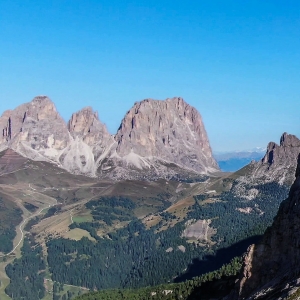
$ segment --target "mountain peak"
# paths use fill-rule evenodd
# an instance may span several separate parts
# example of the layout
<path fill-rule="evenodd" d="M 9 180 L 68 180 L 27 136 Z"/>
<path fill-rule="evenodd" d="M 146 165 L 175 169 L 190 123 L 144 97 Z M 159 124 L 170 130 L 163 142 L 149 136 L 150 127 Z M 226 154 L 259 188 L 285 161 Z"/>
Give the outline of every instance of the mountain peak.
<path fill-rule="evenodd" d="M 82 134 L 87 134 L 90 130 L 92 125 L 96 122 L 100 122 L 98 117 L 98 113 L 94 111 L 93 110 L 90 106 L 88 106 L 83 108 L 75 113 L 72 114 L 71 118 L 68 123 L 68 128 L 71 134 L 81 133 Z"/>
<path fill-rule="evenodd" d="M 31 102 L 33 103 L 37 103 L 50 102 L 52 103 L 51 99 L 47 96 L 45 95 L 37 95 L 39 96 L 35 96 Z"/>
<path fill-rule="evenodd" d="M 53 102 L 46 95 L 41 95 L 34 98 L 31 102 L 21 105 L 15 109 L 4 113 L 0 119 L 0 149 L 11 148 L 22 155 L 31 159 L 52 161 L 73 173 L 97 176 L 103 174 L 115 178 L 135 178 L 142 176 L 149 178 L 156 178 L 172 176 L 180 172 L 192 174 L 213 172 L 218 170 L 218 166 L 212 155 L 207 135 L 199 112 L 180 97 L 169 98 L 163 101 L 159 100 L 147 99 L 136 103 L 126 114 L 116 135 L 112 136 L 98 117 L 98 113 L 88 106 L 83 108 L 72 115 L 67 125 L 57 111 Z M 139 173 L 139 169 L 144 169 L 145 172 Z M 149 174 L 145 176 L 146 168 Z"/>
<path fill-rule="evenodd" d="M 285 132 L 284 132 L 281 137 L 280 140 L 280 146 L 285 147 L 300 147 L 300 140 L 294 135 L 289 134 Z"/>
<path fill-rule="evenodd" d="M 0 127 L 2 131 L 2 135 L 0 138 L 0 147 L 8 147 L 27 157 L 32 159 L 43 160 L 53 159 L 57 155 L 58 151 L 63 149 L 69 143 L 69 134 L 66 128 L 66 124 L 57 111 L 53 102 L 46 96 L 36 96 L 31 102 L 23 104 L 12 110 L 5 112 L 0 119 Z"/>
<path fill-rule="evenodd" d="M 218 167 L 212 155 L 208 139 L 201 116 L 197 110 L 188 104 L 180 97 L 174 97 L 162 101 L 160 100 L 146 99 L 140 102 L 136 102 L 132 108 L 126 114 L 116 135 L 116 140 L 118 144 L 117 152 L 122 158 L 132 152 L 143 157 L 155 157 L 163 159 L 167 161 L 186 166 L 195 171 L 205 172 L 209 169 L 217 171 Z"/>
<path fill-rule="evenodd" d="M 299 154 L 300 150 L 300 140 L 294 135 L 289 134 L 285 132 L 286 133 L 283 133 L 280 139 L 280 145 L 276 144 L 275 142 L 271 142 L 268 144 L 267 151 L 263 159 L 262 160 L 263 163 L 267 163 L 271 166 L 279 165 L 284 164 L 289 164 L 294 165 L 298 154 Z"/>
<path fill-rule="evenodd" d="M 299 287 L 300 257 L 299 250 L 300 240 L 299 235 L 300 213 L 300 155 L 294 163 L 294 168 L 297 164 L 296 178 L 290 190 L 289 197 L 281 204 L 277 215 L 274 219 L 272 226 L 268 228 L 259 244 L 250 246 L 244 258 L 244 264 L 240 280 L 236 288 L 228 298 L 229 299 L 294 299 L 285 296 L 291 296 Z"/>
<path fill-rule="evenodd" d="M 75 113 L 73 113 L 68 123 L 68 129 L 73 137 L 80 136 L 89 146 L 94 145 L 98 143 L 102 143 L 107 141 L 111 139 L 111 135 L 109 133 L 105 125 L 100 121 L 98 116 L 98 112 L 94 111 L 90 106 L 87 106 Z"/>

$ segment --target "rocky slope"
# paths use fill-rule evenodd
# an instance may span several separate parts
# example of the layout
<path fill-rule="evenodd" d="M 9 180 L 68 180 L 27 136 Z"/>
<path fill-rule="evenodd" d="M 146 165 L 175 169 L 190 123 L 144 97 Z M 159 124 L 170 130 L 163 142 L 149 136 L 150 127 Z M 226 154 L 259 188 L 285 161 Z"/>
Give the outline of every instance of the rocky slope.
<path fill-rule="evenodd" d="M 140 156 L 150 158 L 155 157 L 170 162 L 176 163 L 177 165 L 187 167 L 199 172 L 208 171 L 215 171 L 218 167 L 216 162 L 213 157 L 206 132 L 200 115 L 197 110 L 189 105 L 181 98 L 172 98 L 164 101 L 160 101 L 148 99 L 134 104 L 132 109 L 128 112 L 123 120 L 116 136 L 116 140 L 118 145 L 116 150 L 119 156 L 124 157 L 130 155 Z"/>
<path fill-rule="evenodd" d="M 115 136 L 109 134 L 105 125 L 101 123 L 96 112 L 87 107 L 72 115 L 70 121 L 66 124 L 49 98 L 45 96 L 37 96 L 29 103 L 24 104 L 13 110 L 4 112 L 0 119 L 0 151 L 9 147 L 29 159 L 51 161 L 72 173 L 93 176 L 108 177 L 117 179 L 170 177 L 176 176 L 180 173 L 185 175 L 203 173 L 218 171 L 218 166 L 213 157 L 206 132 L 200 115 L 195 108 L 190 106 L 181 98 L 175 98 L 159 101 L 149 99 L 136 103 L 124 118 L 118 131 Z"/>
<path fill-rule="evenodd" d="M 99 163 L 107 154 L 114 142 L 113 138 L 109 133 L 105 125 L 101 123 L 98 117 L 98 113 L 93 111 L 91 107 L 86 107 L 72 115 L 68 123 L 68 129 L 72 137 L 72 141 L 64 150 L 59 159 L 64 168 L 71 172 L 76 174 L 81 173 L 95 176 Z"/>
<path fill-rule="evenodd" d="M 31 102 L 22 105 L 13 110 L 4 112 L 0 119 L 0 126 L 2 133 L 0 141 L 0 149 L 11 148 L 26 157 L 36 160 L 56 160 L 61 151 L 67 146 L 70 141 L 70 136 L 65 123 L 57 111 L 50 99 L 44 96 L 40 96 L 34 98 Z"/>
<path fill-rule="evenodd" d="M 299 233 L 300 225 L 300 155 L 298 161 L 298 166 L 296 172 L 296 179 L 292 185 L 288 199 L 282 203 L 272 226 L 266 232 L 261 242 L 257 245 L 250 246 L 244 259 L 244 263 L 242 276 L 235 290 L 229 297 L 229 299 L 286 299 L 297 292 L 300 287 L 300 237 Z M 284 139 L 283 142 L 288 143 L 289 139 Z"/>
<path fill-rule="evenodd" d="M 246 169 L 243 175 L 238 177 L 236 183 L 232 191 L 238 196 L 244 197 L 245 199 L 250 200 L 256 195 L 255 186 L 268 183 L 275 182 L 288 186 L 292 185 L 297 164 L 297 158 L 300 151 L 300 140 L 294 135 L 285 133 L 281 136 L 279 145 L 273 142 L 269 142 L 266 153 L 262 160 L 258 162 L 253 162 L 243 169 Z"/>
<path fill-rule="evenodd" d="M 270 142 L 267 148 L 267 152 L 262 161 L 262 167 L 257 172 L 258 175 L 263 175 L 267 171 L 269 172 L 270 178 L 277 179 L 281 180 L 282 182 L 287 181 L 292 182 L 294 176 L 296 165 L 298 155 L 300 151 L 300 140 L 294 135 L 285 133 L 281 136 L 279 145 L 273 142 Z"/>

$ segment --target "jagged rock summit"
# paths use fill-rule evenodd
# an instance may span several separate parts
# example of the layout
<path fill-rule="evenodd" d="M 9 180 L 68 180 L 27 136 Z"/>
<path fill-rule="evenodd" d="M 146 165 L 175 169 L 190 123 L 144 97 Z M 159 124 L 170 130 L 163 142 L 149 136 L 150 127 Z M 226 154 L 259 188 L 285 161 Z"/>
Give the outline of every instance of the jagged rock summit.
<path fill-rule="evenodd" d="M 72 137 L 72 141 L 64 150 L 59 159 L 64 168 L 73 173 L 78 174 L 87 174 L 92 176 L 96 176 L 98 167 L 101 161 L 108 153 L 112 145 L 114 145 L 114 139 L 109 133 L 105 125 L 101 123 L 98 117 L 98 113 L 93 111 L 91 107 L 86 107 L 72 115 L 68 123 L 68 129 Z"/>
<path fill-rule="evenodd" d="M 120 157 L 124 157 L 129 155 L 138 157 L 157 158 L 200 172 L 211 171 L 218 169 L 218 165 L 212 155 L 211 149 L 205 129 L 200 115 L 197 110 L 189 105 L 181 98 L 172 98 L 161 101 L 149 99 L 136 103 L 127 113 L 121 124 L 120 128 L 115 138 L 118 144 L 116 151 Z"/>
<path fill-rule="evenodd" d="M 74 113 L 68 123 L 66 124 L 57 111 L 52 101 L 46 96 L 38 96 L 28 103 L 23 104 L 13 110 L 5 111 L 0 119 L 0 127 L 2 135 L 0 137 L 0 151 L 9 148 L 28 158 L 35 160 L 43 160 L 53 162 L 72 173 L 120 179 L 144 178 L 148 179 L 173 177 L 181 173 L 207 174 L 218 170 L 218 166 L 213 157 L 206 132 L 200 115 L 197 110 L 189 105 L 181 98 L 173 98 L 162 101 L 149 99 L 136 103 L 128 112 L 124 118 L 116 135 L 111 135 L 104 124 L 98 119 L 98 114 L 89 107 L 84 108 L 78 112 Z"/>
<path fill-rule="evenodd" d="M 295 135 L 289 134 L 285 132 L 281 136 L 279 145 L 273 142 L 271 142 L 268 144 L 266 153 L 262 160 L 258 165 L 256 169 L 256 176 L 263 176 L 268 177 L 269 180 L 277 181 L 280 183 L 286 183 L 290 186 L 294 180 L 294 176 L 297 164 L 297 158 L 300 151 L 300 141 Z"/>
<path fill-rule="evenodd" d="M 37 96 L 30 103 L 26 103 L 21 105 L 14 110 L 11 110 L 4 112 L 0 119 L 0 126 L 2 133 L 0 141 L 0 149 L 10 148 L 24 156 L 34 160 L 47 160 L 51 161 L 56 159 L 61 151 L 68 145 L 70 136 L 65 123 L 57 111 L 52 101 L 47 96 Z"/>
<path fill-rule="evenodd" d="M 274 220 L 273 224 L 266 232 L 262 240 L 259 244 L 250 246 L 244 259 L 243 272 L 235 290 L 227 299 L 299 299 L 300 293 L 300 211 L 300 155 L 298 158 L 298 166 L 296 172 L 296 179 L 290 190 L 288 199 L 282 202 L 278 213 Z M 288 138 L 281 141 L 285 144 L 290 140 Z M 296 292 L 298 296 L 291 297 Z"/>
<path fill-rule="evenodd" d="M 294 180 L 294 176 L 296 168 L 298 155 L 300 152 L 300 140 L 294 135 L 293 135 L 284 132 L 280 139 L 280 143 L 279 145 L 273 142 L 269 142 L 265 156 L 263 157 L 261 161 L 251 163 L 244 168 L 244 175 L 238 177 L 232 190 L 236 195 L 251 201 L 255 196 L 257 191 L 254 189 L 259 185 L 273 182 L 290 187 Z"/>
<path fill-rule="evenodd" d="M 285 132 L 281 137 L 280 140 L 280 145 L 277 144 L 273 142 L 268 143 L 267 152 L 263 159 L 263 163 L 268 163 L 271 167 L 282 164 L 287 164 L 295 166 L 295 159 L 299 153 L 300 145 L 300 140 L 294 135 L 290 135 Z"/>

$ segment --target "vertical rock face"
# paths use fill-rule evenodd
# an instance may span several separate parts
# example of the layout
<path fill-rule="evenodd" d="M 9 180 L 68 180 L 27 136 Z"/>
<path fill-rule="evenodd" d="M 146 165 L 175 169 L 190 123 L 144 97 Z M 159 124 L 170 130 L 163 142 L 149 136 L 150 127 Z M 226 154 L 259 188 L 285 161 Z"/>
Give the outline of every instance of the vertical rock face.
<path fill-rule="evenodd" d="M 294 180 L 294 176 L 296 168 L 298 155 L 300 152 L 300 140 L 294 135 L 283 133 L 280 139 L 280 143 L 279 145 L 271 141 L 268 145 L 266 153 L 262 160 L 258 162 L 254 162 L 249 165 L 247 173 L 245 176 L 240 176 L 238 185 L 236 185 L 236 189 L 240 190 L 239 194 L 244 193 L 245 189 L 244 190 L 243 186 L 248 185 L 252 185 L 261 184 L 269 182 L 276 182 L 280 184 L 284 184 L 288 186 L 291 186 Z"/>
<path fill-rule="evenodd" d="M 37 96 L 29 103 L 24 104 L 11 111 L 7 111 L 2 115 L 0 123 L 2 134 L 2 138 L 1 142 L 2 146 L 7 146 L 32 159 L 45 157 L 46 158 L 53 159 L 58 155 L 59 151 L 66 147 L 70 140 L 68 131 L 65 123 L 56 110 L 55 106 L 47 96 Z"/>
<path fill-rule="evenodd" d="M 73 114 L 68 124 L 68 129 L 74 139 L 77 137 L 79 137 L 88 145 L 93 148 L 94 155 L 96 160 L 104 153 L 108 146 L 114 142 L 113 137 L 109 133 L 105 125 L 101 123 L 98 117 L 98 113 L 93 111 L 91 107 L 86 107 L 78 112 Z"/>
<path fill-rule="evenodd" d="M 261 242 L 257 245 L 253 245 L 249 248 L 244 260 L 243 272 L 242 277 L 235 292 L 231 294 L 230 299 L 282 299 L 296 291 L 300 286 L 300 190 L 300 155 L 298 161 L 298 166 L 296 172 L 296 179 L 292 185 L 288 199 L 283 202 L 275 219 L 272 226 L 267 230 Z M 281 142 L 290 144 L 291 139 L 285 137 Z"/>
<path fill-rule="evenodd" d="M 263 163 L 267 163 L 271 166 L 277 166 L 280 164 L 291 164 L 295 165 L 295 162 L 298 155 L 300 151 L 300 140 L 294 135 L 292 135 L 285 133 L 281 136 L 280 141 L 280 145 L 277 144 L 273 142 L 270 142 L 267 148 L 267 152 L 263 159 Z"/>
<path fill-rule="evenodd" d="M 9 141 L 10 141 L 12 136 L 11 130 L 11 122 L 10 115 L 11 111 L 5 111 L 2 115 L 0 119 L 0 126 L 1 130 L 0 141 L 0 145 L 4 145 Z M 0 147 L 1 149 L 1 146 Z"/>
<path fill-rule="evenodd" d="M 270 178 L 281 183 L 286 183 L 290 186 L 293 182 L 297 163 L 297 158 L 300 151 L 300 140 L 295 136 L 284 132 L 280 139 L 280 143 L 279 145 L 273 142 L 269 143 L 266 154 L 262 160 L 257 173 L 259 176 L 259 173 L 264 174 L 268 174 L 269 178 Z"/>
<path fill-rule="evenodd" d="M 107 130 L 106 126 L 99 121 L 98 113 L 93 111 L 91 107 L 87 107 L 73 114 L 68 124 L 68 129 L 74 140 L 64 151 L 60 157 L 60 161 L 66 169 L 73 173 L 82 173 L 94 176 L 101 161 L 108 153 L 112 144 L 114 144 L 113 138 Z"/>
<path fill-rule="evenodd" d="M 151 100 L 145 100 L 134 105 L 124 118 L 116 136 L 110 135 L 105 125 L 101 123 L 96 113 L 89 106 L 73 114 L 67 125 L 57 111 L 52 101 L 47 96 L 37 96 L 30 103 L 26 103 L 13 110 L 4 112 L 0 119 L 0 151 L 9 147 L 29 159 L 52 161 L 72 173 L 123 179 L 142 178 L 146 179 L 177 176 L 180 172 L 182 176 L 193 173 L 192 177 L 202 173 L 212 172 L 218 170 L 218 166 L 213 157 L 205 129 L 200 115 L 195 108 L 190 106 L 181 98 L 174 98 L 163 101 Z"/>
<path fill-rule="evenodd" d="M 129 111 L 123 120 L 115 138 L 118 144 L 116 151 L 121 158 L 130 155 L 135 155 L 148 158 L 153 157 L 177 164 L 199 172 L 214 171 L 219 168 L 213 157 L 206 132 L 200 115 L 197 110 L 189 105 L 181 98 L 173 98 L 162 101 L 148 99 L 137 103 Z"/>

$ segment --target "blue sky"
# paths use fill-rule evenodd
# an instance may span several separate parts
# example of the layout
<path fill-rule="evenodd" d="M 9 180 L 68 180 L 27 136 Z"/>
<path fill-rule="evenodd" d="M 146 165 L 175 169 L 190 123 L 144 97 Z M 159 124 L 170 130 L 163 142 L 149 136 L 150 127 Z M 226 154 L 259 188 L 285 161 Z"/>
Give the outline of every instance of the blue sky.
<path fill-rule="evenodd" d="M 0 56 L 0 112 L 31 100 L 35 95 L 48 95 L 54 102 L 65 120 L 69 119 L 72 113 L 88 105 L 98 111 L 100 119 L 107 125 L 110 132 L 115 133 L 124 115 L 135 102 L 147 98 L 162 99 L 180 95 L 189 103 L 198 109 L 203 118 L 213 150 L 217 151 L 246 149 L 265 145 L 272 140 L 277 142 L 284 131 L 300 136 L 300 120 L 299 116 L 300 92 L 300 1 L 257 0 L 249 1 L 175 1 L 164 0 L 106 1 L 65 1 L 61 0 L 25 1 L 0 0 L 0 27 L 1 33 Z"/>

